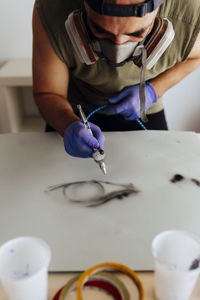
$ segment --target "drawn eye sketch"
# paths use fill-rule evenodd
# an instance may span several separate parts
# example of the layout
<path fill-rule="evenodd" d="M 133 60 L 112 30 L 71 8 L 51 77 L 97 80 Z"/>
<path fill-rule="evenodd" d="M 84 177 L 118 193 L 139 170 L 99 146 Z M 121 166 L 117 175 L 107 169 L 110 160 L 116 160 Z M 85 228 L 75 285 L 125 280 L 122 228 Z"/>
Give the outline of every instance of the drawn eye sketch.
<path fill-rule="evenodd" d="M 62 184 L 50 186 L 45 190 L 46 193 L 52 196 L 54 195 L 56 198 L 58 192 L 61 192 L 63 197 L 71 202 L 83 205 L 88 207 L 92 207 L 101 205 L 113 199 L 122 199 L 132 194 L 137 194 L 139 191 L 131 184 L 119 184 L 106 181 L 101 181 L 91 180 L 89 181 L 81 181 L 73 182 Z"/>

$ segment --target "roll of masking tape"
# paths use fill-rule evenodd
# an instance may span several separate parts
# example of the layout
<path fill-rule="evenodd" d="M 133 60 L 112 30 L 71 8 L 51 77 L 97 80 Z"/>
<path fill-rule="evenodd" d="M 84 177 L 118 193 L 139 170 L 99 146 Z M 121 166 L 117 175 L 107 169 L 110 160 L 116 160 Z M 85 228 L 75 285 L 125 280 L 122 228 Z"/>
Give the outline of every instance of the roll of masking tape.
<path fill-rule="evenodd" d="M 107 293 L 111 295 L 113 299 L 120 300 L 130 300 L 129 292 L 128 291 L 126 287 L 115 275 L 108 273 L 104 272 L 100 272 L 100 273 L 94 276 L 91 276 L 87 282 L 85 282 L 84 287 L 91 288 L 97 288 L 103 290 Z M 68 299 L 68 295 L 70 295 L 73 291 L 75 292 L 78 280 L 79 279 L 81 275 L 77 275 L 71 279 L 60 291 L 59 294 L 57 292 L 57 299 L 56 297 L 55 299 L 56 295 L 53 300 L 64 300 Z"/>
<path fill-rule="evenodd" d="M 90 268 L 83 273 L 81 275 L 78 281 L 76 291 L 76 300 L 83 300 L 82 293 L 82 289 L 84 285 L 89 279 L 91 276 L 103 271 L 118 271 L 128 276 L 136 286 L 138 290 L 139 294 L 139 300 L 144 300 L 144 292 L 142 284 L 139 278 L 136 274 L 136 273 L 126 266 L 118 263 L 112 263 L 108 262 L 106 263 L 102 263 L 94 266 Z"/>
<path fill-rule="evenodd" d="M 63 288 L 62 288 L 58 290 L 52 300 L 59 300 L 60 295 Z"/>

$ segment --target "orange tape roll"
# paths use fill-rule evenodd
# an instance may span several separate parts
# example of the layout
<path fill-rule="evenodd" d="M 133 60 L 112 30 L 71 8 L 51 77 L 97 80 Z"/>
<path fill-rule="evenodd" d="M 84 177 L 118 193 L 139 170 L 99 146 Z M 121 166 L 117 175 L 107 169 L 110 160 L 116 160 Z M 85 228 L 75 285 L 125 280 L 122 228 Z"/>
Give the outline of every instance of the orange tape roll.
<path fill-rule="evenodd" d="M 84 300 L 82 296 L 82 289 L 86 281 L 87 282 L 89 278 L 90 277 L 95 274 L 102 271 L 119 271 L 124 274 L 128 276 L 133 282 L 136 285 L 139 292 L 139 300 L 144 300 L 144 292 L 142 284 L 137 274 L 128 267 L 124 265 L 117 263 L 112 263 L 108 262 L 106 263 L 102 263 L 94 266 L 85 271 L 80 277 L 77 284 L 76 295 L 77 300 Z"/>

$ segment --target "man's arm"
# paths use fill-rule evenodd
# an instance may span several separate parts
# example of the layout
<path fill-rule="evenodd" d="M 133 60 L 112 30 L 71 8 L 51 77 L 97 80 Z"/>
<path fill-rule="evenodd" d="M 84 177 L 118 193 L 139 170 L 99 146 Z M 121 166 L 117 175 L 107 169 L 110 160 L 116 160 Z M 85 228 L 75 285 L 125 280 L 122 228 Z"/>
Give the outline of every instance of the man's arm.
<path fill-rule="evenodd" d="M 166 91 L 175 85 L 179 82 L 190 73 L 195 70 L 199 65 L 200 67 L 200 32 L 190 54 L 185 62 L 182 62 L 178 63 L 170 69 L 164 72 L 155 78 L 149 81 L 153 86 L 157 94 L 158 98 L 162 96 Z"/>
<path fill-rule="evenodd" d="M 42 115 L 49 125 L 50 125 L 54 128 L 63 136 L 66 128 L 73 122 L 80 119 L 74 114 L 71 106 L 67 100 L 68 85 L 69 79 L 69 74 L 68 69 L 65 63 L 61 61 L 61 60 L 54 51 L 51 45 L 42 25 L 35 6 L 33 13 L 33 83 L 33 91 L 35 100 Z"/>

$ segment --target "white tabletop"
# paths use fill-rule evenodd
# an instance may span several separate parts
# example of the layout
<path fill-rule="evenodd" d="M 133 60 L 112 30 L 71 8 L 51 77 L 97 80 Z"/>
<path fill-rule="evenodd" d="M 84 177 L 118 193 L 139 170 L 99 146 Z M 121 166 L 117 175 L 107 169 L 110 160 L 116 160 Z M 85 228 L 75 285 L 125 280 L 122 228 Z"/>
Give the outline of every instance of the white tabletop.
<path fill-rule="evenodd" d="M 55 133 L 33 133 L 5 134 L 0 136 L 0 226 L 1 230 L 0 244 L 14 237 L 24 235 L 33 235 L 43 238 L 51 247 L 53 256 L 50 267 L 50 271 L 71 271 L 84 270 L 97 263 L 107 261 L 114 261 L 125 264 L 135 270 L 153 270 L 153 261 L 151 253 L 151 242 L 154 236 L 161 231 L 173 228 L 187 230 L 200 235 L 200 223 L 199 219 L 200 203 L 200 188 L 195 180 L 200 180 L 200 139 L 195 133 L 187 132 L 138 131 L 140 132 L 129 132 L 107 133 L 105 145 L 106 159 L 108 174 L 104 177 L 92 159 L 86 159 L 72 158 L 65 153 L 62 138 Z M 86 207 L 70 202 L 68 198 L 64 197 L 62 188 L 57 194 L 48 194 L 44 192 L 51 185 L 80 181 L 88 181 L 92 180 L 107 181 L 117 184 L 133 184 L 139 192 L 122 199 L 116 199 L 97 207 Z M 185 177 L 181 182 L 175 183 L 169 181 L 175 174 L 180 174 Z M 117 187 L 109 185 L 111 190 Z M 84 192 L 90 193 L 91 189 Z"/>

